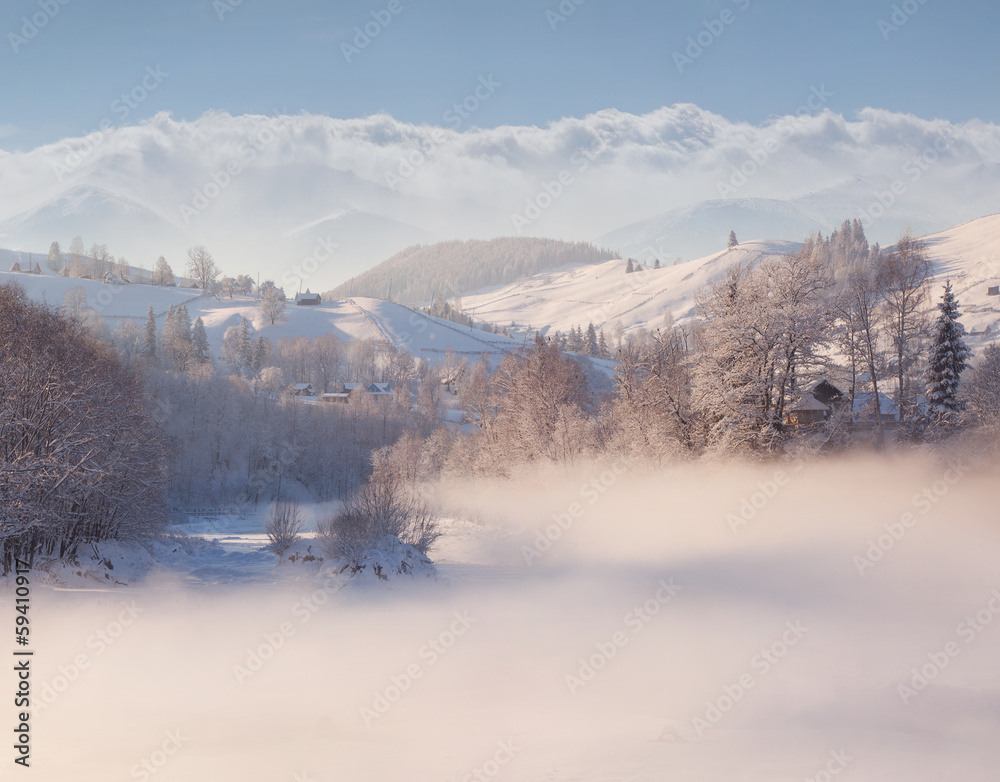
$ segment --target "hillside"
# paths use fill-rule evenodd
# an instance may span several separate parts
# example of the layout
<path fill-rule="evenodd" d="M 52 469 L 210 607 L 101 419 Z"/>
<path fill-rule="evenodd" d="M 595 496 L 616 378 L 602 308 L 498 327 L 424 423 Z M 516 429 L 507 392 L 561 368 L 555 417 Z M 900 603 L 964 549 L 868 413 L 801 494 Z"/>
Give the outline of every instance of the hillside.
<path fill-rule="evenodd" d="M 618 322 L 626 330 L 643 327 L 652 329 L 661 326 L 666 312 L 680 325 L 692 319 L 697 295 L 735 263 L 755 263 L 763 257 L 795 251 L 799 244 L 781 241 L 751 241 L 685 264 L 624 274 L 625 260 L 610 260 L 597 265 L 568 267 L 555 273 L 537 274 L 521 282 L 466 294 L 462 300 L 463 309 L 479 319 L 497 323 L 563 331 L 593 322 L 596 328 L 612 329 Z M 928 256 L 934 264 L 935 283 L 931 299 L 936 303 L 940 294 L 940 284 L 952 279 L 972 348 L 995 338 L 1000 330 L 1000 296 L 988 296 L 988 287 L 1000 285 L 1000 215 L 990 215 L 923 238 Z"/>
<path fill-rule="evenodd" d="M 23 286 L 32 299 L 59 306 L 70 289 L 81 288 L 86 292 L 88 306 L 96 310 L 112 331 L 125 317 L 143 323 L 151 305 L 161 329 L 168 306 L 186 304 L 192 321 L 199 317 L 203 319 L 213 353 L 218 357 L 226 329 L 240 324 L 244 316 L 266 337 L 274 341 L 287 337 L 311 337 L 330 333 L 345 341 L 364 339 L 384 340 L 432 363 L 443 357 L 448 349 L 470 357 L 489 354 L 493 363 L 520 344 L 508 337 L 484 332 L 432 317 L 391 302 L 359 297 L 330 300 L 319 306 L 297 306 L 290 301 L 286 309 L 286 319 L 270 326 L 257 310 L 255 297 L 216 298 L 193 289 L 134 284 L 130 285 L 106 285 L 96 281 L 65 278 L 48 273 L 40 275 L 0 272 L 0 285 L 13 281 Z"/>
<path fill-rule="evenodd" d="M 451 241 L 430 245 L 416 245 L 401 252 L 329 292 L 325 297 L 360 296 L 389 298 L 407 304 L 415 305 L 428 303 L 438 296 L 452 298 L 486 286 L 507 284 L 544 271 L 568 265 L 588 265 L 613 258 L 613 253 L 585 243 L 570 243 L 551 239 L 535 238 L 502 237 L 488 240 Z"/>
<path fill-rule="evenodd" d="M 596 328 L 610 330 L 618 322 L 626 330 L 642 327 L 653 329 L 661 326 L 667 313 L 680 325 L 694 317 L 695 298 L 700 291 L 724 274 L 735 263 L 755 263 L 764 257 L 793 251 L 799 247 L 797 243 L 778 241 L 758 241 L 746 243 L 690 263 L 625 274 L 626 261 L 615 259 L 594 265 L 565 268 L 556 273 L 538 274 L 522 282 L 466 295 L 462 299 L 463 308 L 478 319 L 507 325 L 564 331 L 593 322 Z"/>

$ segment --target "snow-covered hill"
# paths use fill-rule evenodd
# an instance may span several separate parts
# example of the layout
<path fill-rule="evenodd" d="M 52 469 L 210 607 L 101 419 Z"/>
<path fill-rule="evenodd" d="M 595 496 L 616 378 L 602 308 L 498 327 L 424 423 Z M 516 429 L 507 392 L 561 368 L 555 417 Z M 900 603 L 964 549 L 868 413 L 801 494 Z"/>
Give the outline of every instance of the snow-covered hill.
<path fill-rule="evenodd" d="M 266 337 L 275 340 L 287 337 L 313 337 L 330 332 L 342 340 L 374 339 L 383 340 L 433 362 L 443 357 L 449 349 L 470 358 L 489 353 L 494 363 L 521 344 L 508 337 L 485 332 L 429 316 L 393 302 L 359 297 L 338 299 L 315 306 L 297 306 L 292 300 L 286 305 L 286 318 L 271 325 L 258 310 L 256 297 L 217 298 L 194 289 L 134 284 L 112 285 L 90 280 L 73 279 L 54 275 L 46 269 L 41 275 L 0 272 L 0 285 L 14 280 L 23 287 L 32 299 L 59 306 L 70 289 L 81 288 L 86 292 L 88 305 L 99 313 L 112 330 L 124 317 L 143 322 L 151 305 L 162 329 L 165 312 L 172 305 L 186 304 L 192 320 L 202 316 L 213 352 L 218 356 L 226 328 L 239 325 L 244 317 Z"/>
<path fill-rule="evenodd" d="M 696 296 L 736 263 L 755 263 L 765 257 L 795 251 L 800 244 L 784 241 L 756 241 L 744 243 L 694 262 L 625 274 L 626 261 L 617 259 L 594 265 L 573 267 L 533 276 L 520 283 L 464 296 L 463 309 L 479 319 L 507 325 L 564 331 L 593 322 L 596 328 L 609 330 L 619 322 L 625 330 L 642 327 L 654 329 L 662 325 L 667 314 L 679 325 L 693 319 Z"/>
<path fill-rule="evenodd" d="M 625 260 L 611 260 L 597 265 L 570 267 L 546 274 L 537 274 L 517 284 L 467 294 L 463 298 L 463 308 L 478 319 L 505 324 L 564 331 L 593 322 L 596 328 L 610 330 L 620 323 L 624 330 L 661 327 L 666 313 L 680 326 L 693 318 L 697 295 L 736 263 L 754 263 L 767 256 L 792 252 L 801 245 L 785 241 L 751 241 L 688 263 L 625 274 Z M 1000 215 L 990 215 L 923 238 L 928 255 L 934 264 L 933 303 L 939 299 L 940 285 L 951 278 L 961 306 L 962 320 L 970 334 L 971 346 L 995 339 L 1000 331 L 1000 296 L 987 294 L 990 287 L 1000 285 Z"/>

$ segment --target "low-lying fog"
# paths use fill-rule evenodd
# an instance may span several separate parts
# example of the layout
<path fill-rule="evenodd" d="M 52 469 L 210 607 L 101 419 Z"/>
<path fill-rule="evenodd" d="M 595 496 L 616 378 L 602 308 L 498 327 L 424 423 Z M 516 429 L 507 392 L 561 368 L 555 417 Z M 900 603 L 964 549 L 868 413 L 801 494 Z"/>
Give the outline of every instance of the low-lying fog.
<path fill-rule="evenodd" d="M 52 702 L 34 711 L 31 779 L 42 780 L 454 780 L 947 780 L 995 780 L 1000 763 L 1000 498 L 997 468 L 920 458 L 734 467 L 700 465 L 643 473 L 623 465 L 579 466 L 569 471 L 540 471 L 511 482 L 447 487 L 439 497 L 456 518 L 435 557 L 451 583 L 326 594 L 319 582 L 190 589 L 160 578 L 137 588 L 98 592 L 34 590 L 34 697 Z"/>

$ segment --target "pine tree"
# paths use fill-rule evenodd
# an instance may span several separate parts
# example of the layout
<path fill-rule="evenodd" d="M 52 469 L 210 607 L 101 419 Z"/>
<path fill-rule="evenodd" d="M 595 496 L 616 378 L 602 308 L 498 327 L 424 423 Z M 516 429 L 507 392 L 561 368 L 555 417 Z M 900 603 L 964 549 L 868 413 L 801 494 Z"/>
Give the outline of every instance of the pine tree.
<path fill-rule="evenodd" d="M 263 366 L 268 354 L 267 345 L 262 334 L 258 334 L 258 338 L 253 351 L 253 368 L 254 372 L 259 372 Z"/>
<path fill-rule="evenodd" d="M 738 246 L 739 242 L 738 241 L 734 230 L 731 230 L 729 236 L 728 243 L 728 247 L 731 248 Z"/>
<path fill-rule="evenodd" d="M 949 280 L 945 286 L 942 302 L 937 305 L 939 313 L 934 329 L 931 352 L 927 373 L 927 396 L 930 418 L 941 423 L 952 423 L 961 406 L 957 397 L 961 373 L 968 366 L 967 361 L 971 354 L 964 341 L 965 328 L 958 320 L 958 303 L 955 299 Z"/>
<path fill-rule="evenodd" d="M 144 354 L 149 358 L 153 360 L 156 356 L 157 327 L 155 316 L 152 305 L 150 305 L 148 312 L 144 330 Z"/>
<path fill-rule="evenodd" d="M 596 330 L 592 322 L 588 326 L 586 334 L 586 339 L 585 348 L 587 355 L 594 357 L 598 357 L 598 342 Z"/>
<path fill-rule="evenodd" d="M 633 273 L 635 271 L 632 258 L 628 258 L 626 267 L 625 272 L 627 274 Z"/>
<path fill-rule="evenodd" d="M 241 326 L 240 337 L 238 345 L 238 360 L 237 367 L 240 372 L 244 374 L 248 373 L 253 367 L 253 344 L 251 340 L 250 329 L 250 325 L 247 320 L 243 317 Z"/>
<path fill-rule="evenodd" d="M 604 359 L 609 359 L 610 355 L 604 333 L 603 329 L 599 332 L 598 341 L 598 357 Z"/>
<path fill-rule="evenodd" d="M 194 351 L 194 357 L 200 363 L 204 363 L 210 361 L 211 353 L 206 332 L 202 318 L 199 316 L 195 321 L 192 330 L 192 340 Z"/>
<path fill-rule="evenodd" d="M 50 246 L 48 257 L 48 265 L 51 270 L 57 272 L 61 271 L 62 267 L 61 251 L 60 246 L 58 241 L 53 241 Z"/>
<path fill-rule="evenodd" d="M 661 264 L 658 258 L 656 258 L 655 260 L 654 258 L 654 263 L 653 268 L 655 269 L 659 269 L 661 268 Z"/>

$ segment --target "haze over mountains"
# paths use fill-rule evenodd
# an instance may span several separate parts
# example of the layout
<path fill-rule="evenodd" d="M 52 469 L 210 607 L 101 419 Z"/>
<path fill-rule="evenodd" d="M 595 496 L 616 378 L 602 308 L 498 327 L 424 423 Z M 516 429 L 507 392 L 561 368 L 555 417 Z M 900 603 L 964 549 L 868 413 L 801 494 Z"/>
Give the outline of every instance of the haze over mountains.
<path fill-rule="evenodd" d="M 176 121 L 164 112 L 139 125 L 114 128 L 35 149 L 0 151 L 0 246 L 43 253 L 54 239 L 66 246 L 76 234 L 148 268 L 161 253 L 179 269 L 188 246 L 204 243 L 228 273 L 248 273 L 321 291 L 332 287 L 408 246 L 438 241 L 519 235 L 590 241 L 628 255 L 689 260 L 714 252 L 732 227 L 742 239 L 801 239 L 812 229 L 828 230 L 846 217 L 861 216 L 870 239 L 890 244 L 908 222 L 922 235 L 995 211 L 1000 172 L 1000 128 L 980 121 L 954 123 L 866 108 L 852 120 L 826 110 L 814 115 L 776 117 L 760 126 L 734 121 L 686 103 L 640 115 L 608 110 L 537 126 L 474 127 L 475 116 L 453 128 L 406 124 L 384 114 L 346 120 L 314 115 L 272 116 L 208 113 L 193 121 Z M 293 270 L 310 256 L 318 261 L 306 280 Z"/>

